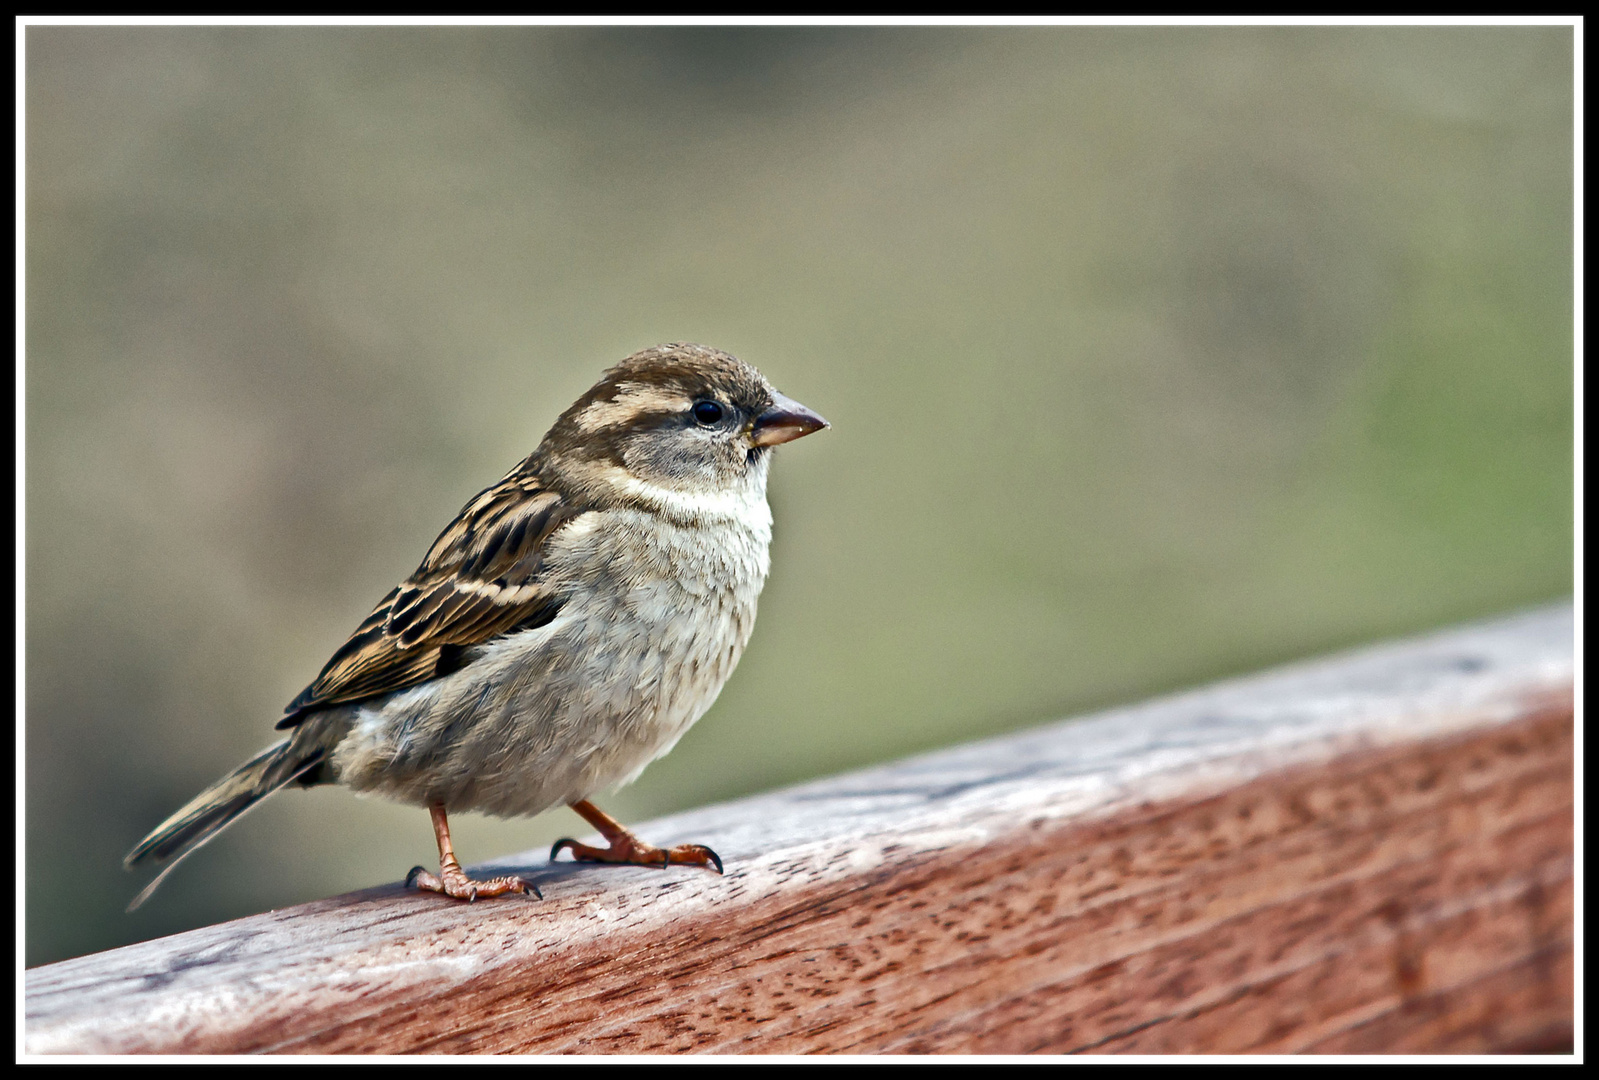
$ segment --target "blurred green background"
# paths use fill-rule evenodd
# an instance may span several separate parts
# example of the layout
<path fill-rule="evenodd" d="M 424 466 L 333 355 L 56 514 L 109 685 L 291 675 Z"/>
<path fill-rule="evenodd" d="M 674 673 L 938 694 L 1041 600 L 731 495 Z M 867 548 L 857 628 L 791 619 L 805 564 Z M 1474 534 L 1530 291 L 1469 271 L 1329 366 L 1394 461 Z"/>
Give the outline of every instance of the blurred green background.
<path fill-rule="evenodd" d="M 751 647 L 716 706 L 668 757 L 604 806 L 631 821 L 1363 642 L 1523 607 L 1569 593 L 1573 575 L 1573 35 L 1570 28 L 1234 28 L 824 29 L 32 27 L 26 30 L 26 948 L 30 965 L 389 880 L 436 858 L 425 813 L 328 790 L 280 795 L 184 866 L 142 911 L 122 914 L 139 884 L 119 858 L 169 811 L 268 741 L 279 712 L 468 498 L 532 449 L 555 416 L 617 358 L 664 340 L 695 340 L 735 352 L 834 424 L 782 453 L 773 473 L 774 566 Z M 467 862 L 538 847 L 582 824 L 564 809 L 522 823 L 459 817 L 456 844 Z"/>

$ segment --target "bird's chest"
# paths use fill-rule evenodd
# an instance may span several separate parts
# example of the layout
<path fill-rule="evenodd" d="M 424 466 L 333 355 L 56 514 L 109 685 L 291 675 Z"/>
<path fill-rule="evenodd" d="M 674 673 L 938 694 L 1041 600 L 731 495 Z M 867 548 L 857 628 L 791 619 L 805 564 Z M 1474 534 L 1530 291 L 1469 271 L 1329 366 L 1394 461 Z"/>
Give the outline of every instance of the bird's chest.
<path fill-rule="evenodd" d="M 650 715 L 668 728 L 692 722 L 710 703 L 733 668 L 753 629 L 757 600 L 767 572 L 769 531 L 737 521 L 689 527 L 638 514 L 620 513 L 600 524 L 593 541 L 571 564 L 569 588 L 573 613 L 567 632 L 575 638 L 571 655 L 583 657 L 585 670 L 577 673 L 594 705 L 642 719 Z"/>

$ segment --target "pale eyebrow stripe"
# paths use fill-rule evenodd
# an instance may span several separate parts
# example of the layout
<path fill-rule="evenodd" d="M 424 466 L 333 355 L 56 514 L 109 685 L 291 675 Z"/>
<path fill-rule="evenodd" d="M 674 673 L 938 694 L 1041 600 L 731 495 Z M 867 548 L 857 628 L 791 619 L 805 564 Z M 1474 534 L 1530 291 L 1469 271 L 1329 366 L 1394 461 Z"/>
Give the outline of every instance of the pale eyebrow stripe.
<path fill-rule="evenodd" d="M 615 397 L 608 401 L 596 401 L 584 408 L 574 419 L 580 431 L 591 432 L 620 423 L 624 423 L 642 414 L 655 412 L 666 413 L 686 412 L 692 403 L 691 399 L 679 393 L 662 387 L 636 383 L 622 383 Z"/>

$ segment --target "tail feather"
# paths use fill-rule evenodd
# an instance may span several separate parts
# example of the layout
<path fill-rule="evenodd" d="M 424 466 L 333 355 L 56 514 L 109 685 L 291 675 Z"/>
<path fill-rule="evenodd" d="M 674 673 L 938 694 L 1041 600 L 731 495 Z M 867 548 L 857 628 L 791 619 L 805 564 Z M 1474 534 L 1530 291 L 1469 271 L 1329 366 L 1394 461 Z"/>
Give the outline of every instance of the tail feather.
<path fill-rule="evenodd" d="M 300 734 L 264 749 L 190 801 L 150 833 L 124 859 L 124 867 L 130 870 L 142 863 L 172 861 L 127 906 L 130 912 L 141 906 L 175 867 L 268 795 L 306 775 L 323 763 L 327 749 L 318 745 L 306 746 Z"/>

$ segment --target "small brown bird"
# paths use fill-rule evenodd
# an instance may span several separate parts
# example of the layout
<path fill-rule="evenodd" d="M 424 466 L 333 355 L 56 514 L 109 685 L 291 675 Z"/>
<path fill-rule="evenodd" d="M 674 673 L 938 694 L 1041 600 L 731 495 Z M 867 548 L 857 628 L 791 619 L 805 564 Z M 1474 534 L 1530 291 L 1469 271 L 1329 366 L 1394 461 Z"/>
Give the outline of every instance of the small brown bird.
<path fill-rule="evenodd" d="M 276 724 L 291 736 L 257 754 L 164 821 L 125 858 L 125 866 L 171 860 L 129 907 L 139 906 L 182 859 L 263 798 L 286 785 L 339 784 L 429 808 L 439 851 L 439 874 L 416 867 L 407 882 L 460 900 L 538 890 L 518 876 L 471 880 L 454 856 L 446 816 L 451 810 L 524 817 L 566 803 L 599 831 L 607 847 L 557 841 L 578 860 L 660 866 L 687 864 L 722 869 L 719 857 L 705 846 L 650 847 L 588 800 L 631 781 L 654 759 L 666 753 L 715 700 L 749 640 L 768 567 L 771 520 L 765 488 L 774 447 L 829 426 L 819 415 L 777 392 L 756 369 L 723 352 L 694 344 L 668 344 L 635 354 L 614 367 L 560 416 L 534 453 L 470 501 L 439 537 L 413 575 L 389 592 Z"/>

